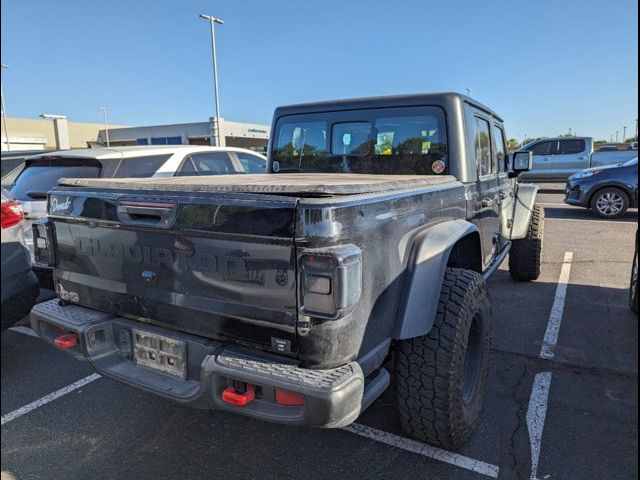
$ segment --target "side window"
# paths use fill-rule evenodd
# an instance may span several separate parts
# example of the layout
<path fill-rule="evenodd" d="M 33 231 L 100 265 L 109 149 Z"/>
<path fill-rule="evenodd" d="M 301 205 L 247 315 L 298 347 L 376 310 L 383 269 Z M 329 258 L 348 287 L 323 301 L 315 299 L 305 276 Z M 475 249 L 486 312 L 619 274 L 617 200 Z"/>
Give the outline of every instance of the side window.
<path fill-rule="evenodd" d="M 490 126 L 489 122 L 479 117 L 475 117 L 476 130 L 475 137 L 475 149 L 476 163 L 477 161 L 479 175 L 487 175 L 493 172 L 490 141 Z"/>
<path fill-rule="evenodd" d="M 561 140 L 559 146 L 559 154 L 578 154 L 584 152 L 586 148 L 586 143 L 584 139 L 568 139 L 566 140 Z"/>
<path fill-rule="evenodd" d="M 156 155 L 154 156 L 148 156 L 124 158 L 121 162 L 115 173 L 114 177 L 119 178 L 140 178 L 153 176 L 156 172 L 172 155 Z"/>
<path fill-rule="evenodd" d="M 242 165 L 244 173 L 251 174 L 266 173 L 266 162 L 263 158 L 253 155 L 242 152 L 236 152 L 236 156 Z"/>
<path fill-rule="evenodd" d="M 174 176 L 196 176 L 197 174 L 194 164 L 190 156 L 187 156 L 183 161 L 180 167 Z"/>
<path fill-rule="evenodd" d="M 500 172 L 504 172 L 508 171 L 509 164 L 505 140 L 504 131 L 498 125 L 494 125 L 493 131 L 494 133 L 494 145 L 495 149 L 494 156 L 495 157 L 494 164 L 496 164 Z"/>
<path fill-rule="evenodd" d="M 557 154 L 557 141 L 543 141 L 534 145 L 529 149 L 533 154 L 534 156 L 555 155 Z"/>
<path fill-rule="evenodd" d="M 191 158 L 195 166 L 198 175 L 210 175 L 231 174 L 235 173 L 231 162 L 226 152 L 204 152 L 202 153 L 196 153 L 191 155 Z"/>

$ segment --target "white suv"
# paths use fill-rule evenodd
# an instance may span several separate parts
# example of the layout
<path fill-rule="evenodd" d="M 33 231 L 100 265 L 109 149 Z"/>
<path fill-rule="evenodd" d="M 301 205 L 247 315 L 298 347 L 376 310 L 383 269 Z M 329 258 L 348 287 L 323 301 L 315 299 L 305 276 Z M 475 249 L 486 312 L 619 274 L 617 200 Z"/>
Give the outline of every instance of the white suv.
<path fill-rule="evenodd" d="M 266 173 L 267 158 L 250 150 L 239 148 L 181 145 L 172 146 L 147 146 L 113 147 L 50 152 L 26 158 L 24 167 L 11 186 L 11 194 L 22 203 L 26 222 L 25 231 L 29 249 L 33 256 L 33 243 L 31 231 L 31 223 L 46 216 L 46 204 L 47 192 L 56 185 L 60 178 L 96 178 L 163 177 L 180 176 Z M 48 283 L 49 269 L 34 263 L 34 269 L 44 283 Z"/>

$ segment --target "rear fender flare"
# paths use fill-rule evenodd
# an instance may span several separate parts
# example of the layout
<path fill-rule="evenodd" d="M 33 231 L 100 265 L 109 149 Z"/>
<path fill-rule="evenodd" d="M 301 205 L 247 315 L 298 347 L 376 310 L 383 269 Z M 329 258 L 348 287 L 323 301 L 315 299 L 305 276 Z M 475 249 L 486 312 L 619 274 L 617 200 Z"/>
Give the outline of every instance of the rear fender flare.
<path fill-rule="evenodd" d="M 407 265 L 406 276 L 401 303 L 394 331 L 394 338 L 400 340 L 412 338 L 424 335 L 432 328 L 434 321 L 443 281 L 451 250 L 458 241 L 469 234 L 478 233 L 478 228 L 468 221 L 459 219 L 443 222 L 427 228 L 418 233 L 414 240 Z"/>

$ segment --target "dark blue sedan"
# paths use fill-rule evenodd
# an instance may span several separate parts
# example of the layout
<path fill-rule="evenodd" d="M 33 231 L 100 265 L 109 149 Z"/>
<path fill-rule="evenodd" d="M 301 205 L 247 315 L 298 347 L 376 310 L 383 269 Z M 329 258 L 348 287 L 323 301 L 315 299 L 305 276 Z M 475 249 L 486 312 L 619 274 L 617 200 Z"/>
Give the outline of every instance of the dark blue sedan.
<path fill-rule="evenodd" d="M 629 207 L 638 207 L 638 157 L 621 164 L 591 168 L 580 171 L 570 177 L 567 182 L 565 203 L 592 209 L 594 213 L 605 218 L 617 218 L 623 216 Z"/>

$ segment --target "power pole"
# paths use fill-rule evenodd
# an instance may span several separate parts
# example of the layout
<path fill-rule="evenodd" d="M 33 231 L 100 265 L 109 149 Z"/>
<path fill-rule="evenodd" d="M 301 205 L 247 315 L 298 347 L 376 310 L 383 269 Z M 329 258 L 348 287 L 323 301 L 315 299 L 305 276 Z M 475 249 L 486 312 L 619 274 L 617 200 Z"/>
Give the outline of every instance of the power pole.
<path fill-rule="evenodd" d="M 105 131 L 105 142 L 107 147 L 111 146 L 110 145 L 109 134 L 107 119 L 107 107 L 102 106 L 100 109 L 102 111 L 103 115 L 103 119 Z"/>

